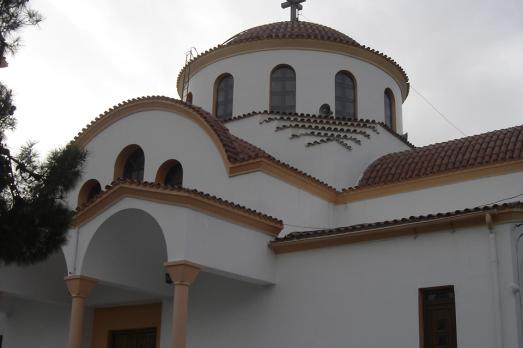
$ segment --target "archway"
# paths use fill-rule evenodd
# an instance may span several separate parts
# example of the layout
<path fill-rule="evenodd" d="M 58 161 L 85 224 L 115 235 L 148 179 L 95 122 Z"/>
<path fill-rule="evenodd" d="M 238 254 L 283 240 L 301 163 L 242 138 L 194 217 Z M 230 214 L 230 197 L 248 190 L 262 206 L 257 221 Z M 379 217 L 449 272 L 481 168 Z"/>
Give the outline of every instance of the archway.
<path fill-rule="evenodd" d="M 171 288 L 165 282 L 165 270 L 163 265 L 167 260 L 167 249 L 162 229 L 153 217 L 145 211 L 137 209 L 126 209 L 116 213 L 109 218 L 100 226 L 91 240 L 84 256 L 81 268 L 81 273 L 98 279 L 102 282 L 118 285 L 125 288 L 139 289 L 157 294 L 170 294 Z"/>

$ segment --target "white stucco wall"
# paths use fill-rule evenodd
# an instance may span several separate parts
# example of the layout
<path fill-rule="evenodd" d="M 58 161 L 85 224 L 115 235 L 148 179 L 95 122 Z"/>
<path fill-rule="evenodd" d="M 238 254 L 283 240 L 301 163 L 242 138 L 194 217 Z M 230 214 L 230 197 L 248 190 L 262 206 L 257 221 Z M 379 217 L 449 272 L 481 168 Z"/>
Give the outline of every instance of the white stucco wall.
<path fill-rule="evenodd" d="M 131 288 L 162 296 L 170 295 L 171 287 L 165 285 L 163 263 L 167 261 L 190 260 L 201 265 L 208 272 L 213 272 L 258 283 L 274 283 L 274 254 L 266 247 L 272 238 L 263 232 L 184 207 L 129 198 L 124 198 L 80 228 L 78 245 L 77 268 L 81 274 L 88 275 L 107 282 L 115 282 Z"/>
<path fill-rule="evenodd" d="M 516 310 L 517 322 L 520 344 L 517 348 L 523 348 L 523 227 L 522 223 L 514 225 L 512 228 L 513 232 L 513 242 L 514 246 L 513 251 L 515 268 L 513 273 L 514 273 L 515 280 L 512 289 L 516 298 L 516 304 L 515 306 Z"/>
<path fill-rule="evenodd" d="M 484 226 L 459 230 L 454 233 L 447 231 L 412 237 L 406 237 L 279 255 L 277 263 L 277 285 L 262 289 L 243 284 L 208 278 L 194 284 L 191 290 L 189 339 L 190 347 L 224 346 L 241 348 L 248 342 L 249 347 L 339 347 L 343 346 L 368 347 L 419 347 L 418 289 L 443 285 L 453 285 L 455 289 L 458 338 L 458 347 L 479 347 L 490 348 L 495 346 L 494 294 L 490 264 L 488 229 Z M 514 306 L 508 305 L 514 302 L 514 296 L 507 285 L 513 278 L 507 276 L 510 266 L 510 228 L 497 226 L 496 230 L 501 272 L 500 285 L 505 304 L 503 311 L 506 347 L 515 347 Z"/>
<path fill-rule="evenodd" d="M 375 120 L 384 122 L 384 92 L 386 88 L 390 88 L 394 94 L 396 105 L 397 130 L 400 134 L 403 128 L 402 117 L 402 101 L 400 89 L 394 79 L 390 77 L 387 73 L 376 66 L 356 58 L 340 54 L 308 50 L 299 50 L 281 49 L 242 54 L 222 59 L 207 66 L 199 71 L 191 78 L 189 88 L 193 95 L 193 103 L 209 111 L 213 111 L 213 92 L 216 79 L 224 73 L 230 73 L 234 78 L 234 92 L 233 115 L 238 115 L 255 111 L 269 110 L 269 98 L 270 74 L 273 68 L 281 64 L 286 64 L 292 66 L 296 73 L 296 112 L 301 113 L 317 114 L 320 106 L 326 102 L 335 110 L 335 76 L 339 71 L 344 70 L 351 72 L 355 77 L 357 86 L 357 114 L 358 118 Z"/>
<path fill-rule="evenodd" d="M 235 135 L 261 148 L 277 158 L 325 182 L 339 190 L 350 187 L 356 186 L 364 171 L 374 160 L 386 154 L 410 149 L 410 147 L 377 124 L 378 133 L 366 128 L 351 127 L 355 129 L 368 132 L 370 138 L 357 134 L 346 134 L 361 141 L 361 144 L 348 140 L 343 140 L 353 148 L 349 150 L 336 143 L 328 143 L 307 147 L 306 143 L 318 141 L 323 138 L 311 136 L 303 136 L 291 139 L 291 134 L 297 134 L 312 131 L 308 129 L 288 129 L 276 131 L 277 126 L 292 124 L 297 122 L 274 121 L 267 123 L 259 123 L 267 119 L 271 115 L 259 115 L 226 123 L 227 128 Z"/>
<path fill-rule="evenodd" d="M 427 188 L 359 201 L 336 207 L 337 226 L 345 226 L 370 222 L 374 222 L 427 214 L 452 211 L 485 205 L 502 200 L 523 192 L 523 172 L 516 172 L 508 174 L 483 178 Z"/>
<path fill-rule="evenodd" d="M 6 319 L 6 334 L 4 335 L 3 348 L 17 348 L 40 347 L 45 348 L 66 347 L 69 322 L 69 315 L 70 309 L 68 305 L 60 305 L 12 298 L 10 301 L 10 311 Z"/>
<path fill-rule="evenodd" d="M 184 172 L 183 186 L 196 189 L 234 202 L 278 218 L 287 218 L 293 224 L 304 224 L 308 226 L 323 225 L 331 225 L 332 205 L 305 191 L 266 174 L 258 172 L 232 177 L 228 176 L 223 160 L 216 146 L 205 131 L 192 120 L 174 113 L 162 111 L 148 111 L 133 114 L 115 123 L 96 136 L 87 146 L 88 157 L 83 176 L 77 188 L 70 193 L 68 201 L 72 207 L 76 206 L 78 193 L 82 184 L 89 179 L 97 179 L 103 188 L 113 180 L 114 166 L 117 156 L 127 145 L 134 144 L 141 146 L 145 154 L 145 166 L 144 181 L 154 182 L 157 170 L 164 161 L 175 158 L 182 164 Z"/>

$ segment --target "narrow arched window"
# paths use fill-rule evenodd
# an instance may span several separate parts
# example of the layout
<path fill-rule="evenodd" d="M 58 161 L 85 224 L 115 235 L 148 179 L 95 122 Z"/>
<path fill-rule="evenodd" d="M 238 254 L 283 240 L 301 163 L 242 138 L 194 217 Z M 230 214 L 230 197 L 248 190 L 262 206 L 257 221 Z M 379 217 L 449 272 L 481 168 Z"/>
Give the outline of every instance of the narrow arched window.
<path fill-rule="evenodd" d="M 271 72 L 270 91 L 270 110 L 272 111 L 292 113 L 296 112 L 296 75 L 294 69 L 287 65 L 279 65 Z"/>
<path fill-rule="evenodd" d="M 143 181 L 144 173 L 144 168 L 145 160 L 144 153 L 140 146 L 132 144 L 128 146 L 122 150 L 118 156 L 116 161 L 115 166 L 114 178 L 124 178 L 137 181 Z"/>
<path fill-rule="evenodd" d="M 179 161 L 175 160 L 168 160 L 162 164 L 158 170 L 156 177 L 156 182 L 164 185 L 171 186 L 182 186 L 183 180 L 183 168 Z"/>
<path fill-rule="evenodd" d="M 391 129 L 396 130 L 395 108 L 395 101 L 393 93 L 389 88 L 387 88 L 384 93 L 384 100 L 385 120 L 385 124 L 391 128 Z"/>
<path fill-rule="evenodd" d="M 101 187 L 100 183 L 96 180 L 94 179 L 90 179 L 83 184 L 80 190 L 78 198 L 78 206 L 82 206 L 81 205 L 89 202 L 95 198 L 101 191 Z"/>
<path fill-rule="evenodd" d="M 347 118 L 352 119 L 356 118 L 356 83 L 354 77 L 349 73 L 345 71 L 341 71 L 336 74 L 335 79 L 335 114 L 336 118 Z"/>
<path fill-rule="evenodd" d="M 125 164 L 124 170 L 123 177 L 127 179 L 139 181 L 143 181 L 144 171 L 144 152 L 139 148 L 134 151 L 130 155 Z"/>
<path fill-rule="evenodd" d="M 214 112 L 217 118 L 222 119 L 227 118 L 232 116 L 233 108 L 234 79 L 231 74 L 223 74 L 216 80 L 215 85 L 215 95 Z"/>

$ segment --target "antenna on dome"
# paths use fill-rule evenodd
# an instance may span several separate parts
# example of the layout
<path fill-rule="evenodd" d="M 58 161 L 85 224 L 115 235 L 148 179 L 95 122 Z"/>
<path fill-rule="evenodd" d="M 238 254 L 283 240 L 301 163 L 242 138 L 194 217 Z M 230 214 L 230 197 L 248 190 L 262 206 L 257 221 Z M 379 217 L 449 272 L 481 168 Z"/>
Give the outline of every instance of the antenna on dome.
<path fill-rule="evenodd" d="M 280 5 L 284 9 L 291 7 L 291 21 L 298 21 L 298 18 L 297 11 L 301 11 L 304 7 L 300 4 L 305 2 L 307 0 L 288 0 Z"/>

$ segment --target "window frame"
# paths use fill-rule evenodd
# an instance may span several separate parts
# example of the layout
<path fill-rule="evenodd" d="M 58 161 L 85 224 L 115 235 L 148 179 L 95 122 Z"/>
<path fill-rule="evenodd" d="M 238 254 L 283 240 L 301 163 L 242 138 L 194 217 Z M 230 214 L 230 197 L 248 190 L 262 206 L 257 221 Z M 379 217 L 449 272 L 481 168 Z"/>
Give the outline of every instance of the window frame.
<path fill-rule="evenodd" d="M 159 168 L 156 175 L 155 182 L 160 184 L 163 185 L 167 185 L 165 181 L 170 170 L 176 166 L 180 166 L 179 167 L 181 171 L 181 180 L 180 185 L 172 185 L 175 186 L 182 187 L 183 185 L 183 177 L 184 173 L 183 166 L 180 161 L 174 159 L 170 159 L 170 160 L 165 161 Z"/>
<path fill-rule="evenodd" d="M 102 189 L 101 185 L 99 181 L 95 179 L 91 179 L 84 182 L 84 183 L 81 187 L 78 195 L 77 204 L 78 207 L 91 201 L 97 194 L 101 193 Z M 98 193 L 97 193 L 93 196 L 91 195 L 93 191 L 93 189 L 97 189 Z"/>
<path fill-rule="evenodd" d="M 145 166 L 146 162 L 145 153 L 140 146 L 135 144 L 132 144 L 125 147 L 119 154 L 115 162 L 115 167 L 114 171 L 113 180 L 116 180 L 120 178 L 124 178 L 125 170 L 126 165 L 128 160 L 135 152 L 135 151 L 140 150 L 143 154 L 144 160 L 142 180 L 138 180 L 142 182 L 144 177 L 145 171 Z"/>
<path fill-rule="evenodd" d="M 287 64 L 279 64 L 272 69 L 269 76 L 269 110 L 274 112 L 291 113 L 296 113 L 297 99 L 297 85 L 296 81 L 297 79 L 297 75 L 295 70 L 291 65 Z M 283 68 L 287 68 L 291 70 L 293 72 L 294 76 L 294 107 L 292 111 L 288 111 L 276 110 L 273 106 L 274 99 L 273 96 L 273 87 L 272 89 L 273 81 L 273 75 L 278 69 L 282 69 Z"/>
<path fill-rule="evenodd" d="M 337 119 L 358 120 L 358 104 L 357 81 L 354 75 L 350 71 L 344 70 L 340 70 L 335 74 L 334 81 L 334 85 L 335 89 L 334 94 L 334 117 Z M 354 107 L 354 113 L 352 117 L 348 116 L 338 116 L 336 111 L 337 109 L 337 86 L 336 79 L 339 74 L 345 75 L 351 79 L 353 83 L 354 89 L 353 87 L 354 101 L 353 100 Z"/>
<path fill-rule="evenodd" d="M 396 102 L 394 94 L 390 88 L 386 88 L 384 91 L 384 123 L 388 126 L 394 131 L 396 132 L 397 130 L 396 113 Z M 387 117 L 385 105 L 385 98 L 388 97 L 390 101 L 391 117 L 391 123 L 390 126 L 387 122 Z"/>
<path fill-rule="evenodd" d="M 234 78 L 232 74 L 228 73 L 224 73 L 217 77 L 214 84 L 213 93 L 213 114 L 216 118 L 221 119 L 226 119 L 233 116 L 234 108 Z M 225 79 L 230 77 L 232 79 L 231 98 L 230 97 L 231 109 L 231 115 L 227 115 L 223 117 L 218 116 L 218 111 L 219 93 L 220 85 Z"/>
<path fill-rule="evenodd" d="M 455 289 L 453 285 L 444 285 L 446 286 L 441 286 L 422 288 L 418 289 L 419 315 L 419 338 L 420 348 L 431 348 L 426 345 L 426 329 L 427 317 L 426 309 L 425 296 L 427 293 L 440 291 L 445 290 L 452 291 L 453 297 L 453 303 L 452 301 L 451 306 L 453 313 L 453 319 L 451 325 L 453 325 L 455 343 L 454 347 L 457 347 L 457 329 L 456 306 L 456 302 Z"/>

